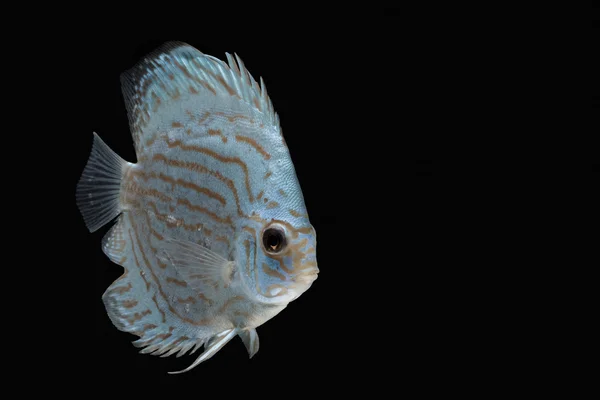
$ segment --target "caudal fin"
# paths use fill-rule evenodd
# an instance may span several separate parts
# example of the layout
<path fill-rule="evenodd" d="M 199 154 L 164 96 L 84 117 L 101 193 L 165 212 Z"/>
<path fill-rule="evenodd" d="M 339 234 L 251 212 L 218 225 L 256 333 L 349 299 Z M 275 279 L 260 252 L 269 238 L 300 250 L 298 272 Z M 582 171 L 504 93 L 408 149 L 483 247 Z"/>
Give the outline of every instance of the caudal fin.
<path fill-rule="evenodd" d="M 119 202 L 121 183 L 126 168 L 130 163 L 122 159 L 103 142 L 94 131 L 94 139 L 91 154 L 76 188 L 76 203 L 90 232 L 94 232 L 120 214 L 121 210 Z"/>

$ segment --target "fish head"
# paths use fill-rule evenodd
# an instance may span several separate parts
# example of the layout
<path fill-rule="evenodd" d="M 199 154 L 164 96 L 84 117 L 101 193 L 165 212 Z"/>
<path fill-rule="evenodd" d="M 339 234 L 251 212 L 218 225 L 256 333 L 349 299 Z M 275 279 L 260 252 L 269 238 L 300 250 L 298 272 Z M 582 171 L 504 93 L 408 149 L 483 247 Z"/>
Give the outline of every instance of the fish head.
<path fill-rule="evenodd" d="M 278 220 L 272 220 L 263 227 L 259 236 L 259 242 L 257 250 L 257 262 L 261 266 L 258 271 L 259 287 L 262 287 L 265 296 L 272 299 L 276 302 L 289 302 L 294 300 L 307 290 L 317 278 L 319 271 L 316 256 L 316 233 L 314 227 L 310 224 L 296 228 L 291 224 Z"/>
<path fill-rule="evenodd" d="M 261 224 L 250 230 L 253 234 L 245 238 L 239 237 L 243 242 L 241 249 L 245 249 L 240 255 L 243 261 L 242 276 L 247 288 L 253 297 L 262 303 L 275 304 L 286 304 L 294 300 L 310 288 L 313 282 L 317 279 L 319 271 L 317 264 L 316 251 L 317 240 L 315 228 L 309 223 L 299 226 L 295 226 L 288 222 L 280 219 L 261 220 Z"/>
<path fill-rule="evenodd" d="M 240 220 L 245 224 L 251 224 L 245 228 L 250 233 L 243 238 L 239 237 L 238 248 L 242 248 L 242 241 L 251 248 L 244 254 L 238 254 L 239 259 L 245 259 L 245 280 L 248 288 L 259 302 L 274 304 L 286 304 L 296 299 L 311 287 L 312 283 L 317 279 L 319 271 L 317 264 L 317 234 L 309 219 L 302 191 L 288 150 L 282 136 L 274 135 L 268 139 L 271 159 L 260 172 L 259 179 L 265 182 L 256 200 L 251 206 L 249 218 Z"/>

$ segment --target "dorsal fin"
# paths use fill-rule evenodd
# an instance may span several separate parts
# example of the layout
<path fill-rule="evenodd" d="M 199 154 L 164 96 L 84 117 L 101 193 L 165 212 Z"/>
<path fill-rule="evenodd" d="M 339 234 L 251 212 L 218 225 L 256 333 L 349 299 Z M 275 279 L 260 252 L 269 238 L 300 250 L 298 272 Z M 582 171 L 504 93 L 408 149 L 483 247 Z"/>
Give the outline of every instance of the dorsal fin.
<path fill-rule="evenodd" d="M 153 134 L 161 120 L 161 111 L 167 106 L 190 96 L 198 96 L 195 100 L 209 104 L 213 107 L 230 108 L 234 102 L 242 103 L 265 124 L 273 125 L 279 131 L 279 119 L 269 98 L 262 77 L 260 87 L 245 67 L 241 59 L 235 54 L 236 62 L 230 54 L 226 53 L 229 65 L 219 59 L 202 53 L 188 44 L 181 42 L 167 42 L 146 56 L 132 68 L 121 75 L 122 88 L 131 130 L 138 156 L 143 153 L 145 137 Z"/>

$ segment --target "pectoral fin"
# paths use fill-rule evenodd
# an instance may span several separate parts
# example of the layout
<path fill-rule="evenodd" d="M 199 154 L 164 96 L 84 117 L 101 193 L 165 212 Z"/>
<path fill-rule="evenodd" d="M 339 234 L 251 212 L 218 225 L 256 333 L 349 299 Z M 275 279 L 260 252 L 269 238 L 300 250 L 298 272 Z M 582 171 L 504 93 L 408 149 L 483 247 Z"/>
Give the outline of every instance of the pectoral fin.
<path fill-rule="evenodd" d="M 239 335 L 243 342 L 249 354 L 249 358 L 251 358 L 258 352 L 259 348 L 259 338 L 256 329 L 247 329 L 249 330 L 244 330 L 239 333 Z"/>
<path fill-rule="evenodd" d="M 214 290 L 214 285 L 227 286 L 230 282 L 234 263 L 229 261 L 213 251 L 199 244 L 189 241 L 185 241 L 168 238 L 162 248 L 162 252 L 166 259 L 173 265 L 177 272 L 188 284 L 191 287 L 200 293 L 205 293 Z"/>
<path fill-rule="evenodd" d="M 229 329 L 218 334 L 211 338 L 205 346 L 205 350 L 193 364 L 189 367 L 184 370 L 175 372 L 169 372 L 169 374 L 178 374 L 187 372 L 194 368 L 201 363 L 207 360 L 213 356 L 238 333 L 238 329 Z"/>

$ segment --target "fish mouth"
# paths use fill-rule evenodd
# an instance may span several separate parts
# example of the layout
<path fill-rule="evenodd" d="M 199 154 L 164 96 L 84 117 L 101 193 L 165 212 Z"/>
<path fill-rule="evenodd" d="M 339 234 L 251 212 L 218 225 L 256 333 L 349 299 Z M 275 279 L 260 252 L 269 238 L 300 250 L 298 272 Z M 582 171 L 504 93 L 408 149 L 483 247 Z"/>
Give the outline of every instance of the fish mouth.
<path fill-rule="evenodd" d="M 293 280 L 297 283 L 304 284 L 309 284 L 313 282 L 318 278 L 319 270 L 317 267 L 315 267 L 308 270 L 306 270 L 299 274 L 295 276 Z"/>
<path fill-rule="evenodd" d="M 307 257 L 306 255 L 300 264 L 301 265 L 297 265 L 293 274 L 288 275 L 288 279 L 301 286 L 309 286 L 317 279 L 320 272 L 315 254 L 309 254 Z"/>

